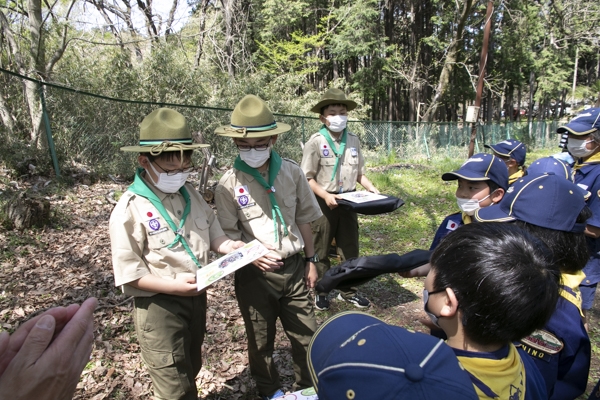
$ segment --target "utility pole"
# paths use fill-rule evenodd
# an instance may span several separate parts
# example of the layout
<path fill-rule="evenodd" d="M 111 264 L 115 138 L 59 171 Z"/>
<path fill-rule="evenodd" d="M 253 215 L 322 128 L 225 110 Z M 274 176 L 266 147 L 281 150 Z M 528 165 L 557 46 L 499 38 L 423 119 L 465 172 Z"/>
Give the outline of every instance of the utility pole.
<path fill-rule="evenodd" d="M 468 156 L 471 157 L 474 153 L 475 142 L 477 133 L 477 128 L 479 117 L 479 110 L 481 105 L 481 101 L 484 82 L 489 40 L 492 20 L 491 19 L 494 7 L 492 0 L 488 0 L 485 22 L 484 35 L 483 40 L 480 61 L 478 83 L 477 87 L 475 105 L 477 112 L 477 117 L 473 123 L 469 147 Z"/>

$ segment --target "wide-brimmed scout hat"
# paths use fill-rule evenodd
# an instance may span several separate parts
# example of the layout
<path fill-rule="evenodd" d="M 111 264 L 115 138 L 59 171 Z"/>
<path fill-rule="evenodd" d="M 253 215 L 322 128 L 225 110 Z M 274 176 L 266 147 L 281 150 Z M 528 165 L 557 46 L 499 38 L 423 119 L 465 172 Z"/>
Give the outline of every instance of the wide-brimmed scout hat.
<path fill-rule="evenodd" d="M 326 106 L 333 104 L 342 104 L 346 106 L 347 111 L 351 111 L 357 107 L 357 103 L 351 100 L 347 99 L 343 90 L 332 88 L 325 91 L 320 100 L 316 105 L 311 108 L 311 111 L 317 113 L 321 113 L 321 109 Z"/>
<path fill-rule="evenodd" d="M 192 136 L 184 116 L 177 111 L 167 108 L 158 108 L 145 117 L 140 125 L 140 137 L 138 146 L 129 146 L 121 147 L 121 150 L 127 152 L 149 152 L 154 156 L 166 151 L 181 151 L 192 150 L 204 147 L 209 147 L 209 144 L 203 144 L 193 143 Z"/>
<path fill-rule="evenodd" d="M 409 331 L 401 327 L 390 325 L 379 319 L 368 314 L 357 312 L 345 312 L 336 315 L 323 323 L 312 337 L 308 349 L 308 361 L 311 378 L 320 400 L 361 399 L 396 400 L 405 399 L 418 400 L 457 399 L 466 400 L 478 398 L 468 373 L 464 370 L 451 348 L 442 340 L 427 334 Z"/>
<path fill-rule="evenodd" d="M 289 124 L 275 122 L 273 115 L 264 101 L 255 95 L 246 95 L 243 99 L 239 101 L 232 113 L 231 118 L 231 124 L 218 127 L 215 131 L 216 134 L 227 137 L 242 138 L 260 138 L 280 134 L 288 131 L 292 128 Z"/>
<path fill-rule="evenodd" d="M 592 133 L 600 128 L 600 108 L 590 108 L 580 113 L 567 124 L 558 128 L 556 133 L 561 134 L 568 133 L 580 136 L 586 135 Z"/>

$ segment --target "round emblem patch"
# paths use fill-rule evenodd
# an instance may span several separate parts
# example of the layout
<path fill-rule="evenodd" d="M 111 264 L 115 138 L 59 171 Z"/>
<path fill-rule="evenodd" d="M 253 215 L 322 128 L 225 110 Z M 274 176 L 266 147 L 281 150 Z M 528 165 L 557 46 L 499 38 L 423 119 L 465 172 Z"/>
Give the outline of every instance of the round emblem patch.
<path fill-rule="evenodd" d="M 153 219 L 149 221 L 148 224 L 151 229 L 155 231 L 159 229 L 160 228 L 160 224 L 157 219 Z"/>
<path fill-rule="evenodd" d="M 327 149 L 325 149 L 322 151 L 323 155 L 323 156 L 327 157 L 329 154 L 329 150 Z"/>
<path fill-rule="evenodd" d="M 238 203 L 242 206 L 244 206 L 248 204 L 248 197 L 245 195 L 243 195 L 238 198 Z"/>

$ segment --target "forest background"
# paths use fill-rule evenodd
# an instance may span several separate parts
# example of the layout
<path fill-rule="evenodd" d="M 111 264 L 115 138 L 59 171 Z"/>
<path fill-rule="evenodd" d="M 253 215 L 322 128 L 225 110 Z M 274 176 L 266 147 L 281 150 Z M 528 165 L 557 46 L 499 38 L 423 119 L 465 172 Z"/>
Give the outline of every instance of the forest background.
<path fill-rule="evenodd" d="M 75 398 L 149 398 L 150 382 L 140 357 L 131 318 L 131 302 L 114 287 L 106 225 L 115 200 L 130 184 L 128 177 L 114 173 L 134 170 L 116 156 L 119 146 L 135 143 L 139 120 L 157 106 L 170 104 L 187 115 L 198 138 L 210 142 L 221 163 L 218 174 L 228 168 L 221 144 L 212 142 L 215 125 L 228 123 L 231 108 L 248 92 L 261 96 L 275 113 L 293 115 L 295 131 L 306 128 L 308 136 L 315 131 L 309 110 L 327 87 L 341 87 L 360 105 L 350 116 L 360 121 L 398 121 L 395 126 L 418 127 L 417 121 L 470 130 L 460 119 L 475 99 L 487 2 L 471 0 L 318 0 L 204 0 L 185 3 L 175 0 L 0 0 L 0 207 L 24 193 L 48 200 L 52 218 L 46 227 L 16 230 L 0 211 L 0 326 L 11 331 L 22 321 L 45 307 L 80 302 L 91 294 L 100 298 L 93 357 L 86 369 Z M 533 125 L 564 118 L 600 98 L 600 3 L 596 0 L 495 0 L 480 117 L 485 126 L 504 126 L 521 121 L 518 135 L 532 150 L 542 143 L 530 133 Z M 454 211 L 453 186 L 440 184 L 439 175 L 458 167 L 467 154 L 465 141 L 452 142 L 460 151 L 450 152 L 448 146 L 430 150 L 435 162 L 424 159 L 411 160 L 389 143 L 383 152 L 379 142 L 368 146 L 369 173 L 382 190 L 401 196 L 408 204 L 393 215 L 361 220 L 361 247 L 366 255 L 428 247 L 433 232 L 445 215 Z M 253 398 L 256 394 L 246 368 L 245 336 L 229 280 L 211 289 L 205 366 L 197 380 L 204 396 L 215 399 Z M 392 323 L 422 331 L 421 281 L 385 277 L 362 288 L 375 305 L 371 312 Z M 594 353 L 589 389 L 599 377 L 600 314 L 595 313 L 591 333 Z M 276 359 L 289 387 L 292 378 L 288 342 L 280 334 Z M 63 179 L 57 179 L 49 154 L 52 146 L 56 143 Z M 298 136 L 283 135 L 277 146 L 287 144 L 299 151 Z M 344 307 L 336 302 L 329 313 L 318 313 L 319 322 Z M 550 146 L 559 140 L 554 134 Z"/>
<path fill-rule="evenodd" d="M 270 0 L 153 0 L 0 0 L 0 138 L 5 144 L 1 154 L 11 167 L 28 166 L 36 151 L 42 151 L 47 165 L 47 141 L 43 106 L 51 109 L 50 124 L 60 126 L 55 135 L 65 134 L 62 146 L 73 146 L 75 126 L 79 136 L 86 136 L 104 120 L 111 124 L 101 126 L 101 131 L 123 131 L 150 111 L 128 104 L 109 105 L 104 99 L 55 90 L 51 94 L 42 81 L 105 97 L 162 104 L 173 104 L 230 109 L 248 92 L 264 98 L 275 113 L 310 116 L 309 108 L 327 87 L 342 87 L 360 106 L 350 117 L 361 120 L 394 121 L 458 122 L 475 98 L 487 2 L 471 0 L 332 0 L 290 0 L 286 2 Z M 566 113 L 594 103 L 600 98 L 600 3 L 594 0 L 559 0 L 555 1 L 495 0 L 491 23 L 491 30 L 480 116 L 484 124 L 496 124 L 516 119 L 539 120 L 563 118 Z M 122 138 L 109 138 L 116 149 L 125 142 Z M 38 81 L 30 81 L 7 74 L 7 70 Z M 68 161 L 85 163 L 85 157 L 74 155 Z M 217 119 L 226 124 L 229 114 L 222 113 Z M 45 169 L 39 158 L 32 165 Z"/>

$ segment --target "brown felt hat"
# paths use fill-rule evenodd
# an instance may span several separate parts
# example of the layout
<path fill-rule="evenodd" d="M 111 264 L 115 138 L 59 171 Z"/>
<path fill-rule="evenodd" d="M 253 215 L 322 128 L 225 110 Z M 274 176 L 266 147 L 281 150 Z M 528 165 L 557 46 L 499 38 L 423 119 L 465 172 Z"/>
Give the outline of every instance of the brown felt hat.
<path fill-rule="evenodd" d="M 145 117 L 140 125 L 140 137 L 138 146 L 129 146 L 121 147 L 121 150 L 127 152 L 149 152 L 156 155 L 166 151 L 179 151 L 192 150 L 204 147 L 210 147 L 206 144 L 197 144 L 193 143 L 192 136 L 184 116 L 177 111 L 167 108 L 158 108 Z"/>
<path fill-rule="evenodd" d="M 357 107 L 357 103 L 351 100 L 346 99 L 346 95 L 341 89 L 331 88 L 326 90 L 322 96 L 320 101 L 310 110 L 316 113 L 321 113 L 321 109 L 326 106 L 333 104 L 342 104 L 346 106 L 347 111 L 351 111 Z"/>
<path fill-rule="evenodd" d="M 281 134 L 290 130 L 291 126 L 287 124 L 275 122 L 273 115 L 264 101 L 255 95 L 246 95 L 243 99 L 239 101 L 232 113 L 231 118 L 231 124 L 218 127 L 215 131 L 215 133 L 222 136 L 238 138 L 258 138 Z"/>

